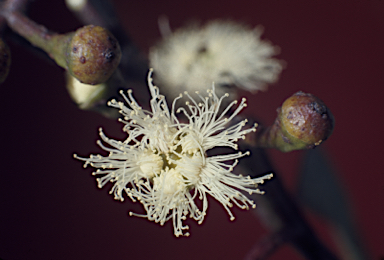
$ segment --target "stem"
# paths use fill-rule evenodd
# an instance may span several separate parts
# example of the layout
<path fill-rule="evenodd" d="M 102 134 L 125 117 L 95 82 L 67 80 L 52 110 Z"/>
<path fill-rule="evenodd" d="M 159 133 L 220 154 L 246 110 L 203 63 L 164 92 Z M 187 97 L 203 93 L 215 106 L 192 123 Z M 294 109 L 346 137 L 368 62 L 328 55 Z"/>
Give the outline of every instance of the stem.
<path fill-rule="evenodd" d="M 3 17 L 5 17 L 9 27 L 20 35 L 27 39 L 30 43 L 39 48 L 44 49 L 47 45 L 52 36 L 52 33 L 49 33 L 47 29 L 43 26 L 39 25 L 20 13 L 18 12 L 11 12 L 7 11 L 3 12 Z"/>
<path fill-rule="evenodd" d="M 66 69 L 68 69 L 64 55 L 67 44 L 70 39 L 69 35 L 60 35 L 56 33 L 50 32 L 47 28 L 36 23 L 28 18 L 22 14 L 18 12 L 11 12 L 7 9 L 3 14 L 10 28 L 29 41 L 33 46 L 40 48 L 46 52 L 51 58 L 55 60 L 58 65 Z"/>
<path fill-rule="evenodd" d="M 308 259 L 319 260 L 335 260 L 337 259 L 322 243 L 317 237 L 305 219 L 296 203 L 284 187 L 280 179 L 278 174 L 274 174 L 273 179 L 266 182 L 260 187 L 266 194 L 260 195 L 255 194 L 250 197 L 255 200 L 257 207 L 255 210 L 261 221 L 273 234 L 266 240 L 256 244 L 252 251 L 248 255 L 246 260 L 257 259 L 263 259 L 274 250 L 286 242 L 290 243 Z M 264 149 L 252 147 L 247 148 L 251 150 L 252 158 L 244 158 L 242 162 L 238 167 L 243 175 L 249 175 L 252 177 L 256 177 L 262 174 L 274 172 Z"/>
<path fill-rule="evenodd" d="M 7 12 L 13 12 L 17 11 L 19 12 L 23 12 L 29 0 L 7 0 L 1 7 L 2 10 L 7 10 Z M 2 16 L 0 16 L 0 30 L 1 32 L 4 28 L 6 23 L 6 19 Z"/>
<path fill-rule="evenodd" d="M 277 117 L 273 125 L 268 127 L 259 126 L 257 129 L 256 133 L 256 137 L 255 144 L 256 146 L 262 148 L 275 148 L 281 150 L 284 145 L 285 141 L 287 143 L 289 142 L 288 138 L 283 135 L 280 122 Z"/>
<path fill-rule="evenodd" d="M 278 115 L 273 125 L 268 127 L 259 126 L 256 131 L 255 135 L 254 145 L 260 148 L 272 148 L 277 149 L 283 152 L 287 152 L 295 150 L 307 149 L 314 148 L 314 146 L 310 145 L 299 139 L 296 139 L 289 134 L 286 130 L 280 119 L 281 115 L 280 109 L 278 109 Z"/>

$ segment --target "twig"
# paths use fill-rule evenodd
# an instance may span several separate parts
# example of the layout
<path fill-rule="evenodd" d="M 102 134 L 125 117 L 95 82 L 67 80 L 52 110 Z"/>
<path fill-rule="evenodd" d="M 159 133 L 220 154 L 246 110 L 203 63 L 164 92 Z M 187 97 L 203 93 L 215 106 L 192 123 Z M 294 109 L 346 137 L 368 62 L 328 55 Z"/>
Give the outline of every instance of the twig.
<path fill-rule="evenodd" d="M 260 219 L 272 233 L 271 237 L 265 241 L 259 242 L 262 244 L 257 244 L 247 257 L 246 260 L 257 259 L 262 259 L 285 242 L 289 242 L 304 255 L 307 259 L 316 260 L 333 260 L 337 259 L 321 242 L 316 236 L 303 216 L 296 203 L 285 189 L 279 178 L 278 174 L 274 174 L 274 178 L 263 185 L 261 189 L 265 191 L 265 195 L 251 195 L 257 205 L 256 212 Z M 250 147 L 252 157 L 244 159 L 239 167 L 243 175 L 248 174 L 252 177 L 267 173 L 273 172 L 273 169 L 265 152 L 264 149 Z M 265 246 L 268 248 L 259 249 Z"/>
<path fill-rule="evenodd" d="M 39 25 L 25 16 L 19 12 L 9 9 L 5 9 L 1 11 L 2 16 L 6 19 L 8 26 L 14 31 L 25 38 L 35 46 L 44 49 L 48 44 L 54 34 L 48 31 L 48 29 L 43 26 Z"/>
<path fill-rule="evenodd" d="M 1 3 L 1 9 L 3 10 L 7 10 L 10 12 L 24 12 L 24 8 L 25 10 L 27 3 L 30 1 L 28 0 L 8 0 L 3 3 Z M 0 32 L 3 31 L 6 25 L 6 21 L 4 17 L 0 15 Z"/>

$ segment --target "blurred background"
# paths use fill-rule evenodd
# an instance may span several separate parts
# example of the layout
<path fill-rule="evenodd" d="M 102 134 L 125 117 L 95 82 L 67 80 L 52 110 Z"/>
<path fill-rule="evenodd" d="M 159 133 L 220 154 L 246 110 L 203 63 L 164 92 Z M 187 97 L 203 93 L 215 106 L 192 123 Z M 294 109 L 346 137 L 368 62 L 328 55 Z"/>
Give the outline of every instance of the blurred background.
<path fill-rule="evenodd" d="M 128 216 L 129 211 L 142 212 L 141 205 L 127 200 L 123 203 L 114 200 L 108 193 L 109 187 L 98 189 L 90 168 L 83 170 L 81 162 L 72 158 L 73 152 L 83 156 L 101 152 L 96 143 L 99 127 L 103 127 L 108 136 L 121 139 L 125 136 L 121 131 L 121 124 L 93 112 L 79 110 L 66 92 L 64 71 L 53 63 L 34 54 L 16 42 L 8 41 L 12 54 L 12 64 L 9 76 L 1 88 L 0 102 L 1 142 L 2 146 L 0 192 L 0 258 L 5 260 L 30 259 L 242 259 L 254 245 L 268 233 L 253 213 L 234 208 L 236 220 L 231 222 L 225 210 L 215 201 L 211 199 L 207 218 L 201 226 L 188 219 L 191 237 L 174 238 L 171 222 L 162 226 L 147 220 Z M 222 1 L 132 1 L 114 0 L 117 15 L 135 43 L 144 53 L 160 39 L 157 20 L 160 15 L 167 15 L 172 30 L 194 20 L 202 22 L 218 18 L 228 18 L 254 26 L 261 24 L 265 29 L 263 37 L 282 49 L 278 58 L 286 61 L 287 65 L 278 83 L 269 87 L 268 91 L 255 94 L 243 93 L 250 103 L 244 114 L 257 116 L 265 124 L 272 124 L 276 116 L 276 110 L 287 97 L 300 90 L 314 94 L 324 101 L 335 116 L 336 122 L 334 133 L 321 147 L 349 202 L 351 216 L 370 259 L 384 259 L 384 201 L 383 140 L 381 136 L 384 124 L 381 119 L 384 79 L 384 0 L 306 1 L 302 0 Z M 62 33 L 76 30 L 81 24 L 66 8 L 64 1 L 34 0 L 30 6 L 29 17 L 52 30 Z M 297 195 L 302 160 L 306 152 L 300 151 L 285 153 L 270 150 L 271 160 L 287 188 L 293 196 Z M 303 206 L 304 213 L 321 239 L 335 254 L 340 254 L 334 235 L 334 227 L 311 210 Z M 287 245 L 278 249 L 269 259 L 302 259 L 293 248 Z M 329 193 L 324 188 L 324 197 Z"/>

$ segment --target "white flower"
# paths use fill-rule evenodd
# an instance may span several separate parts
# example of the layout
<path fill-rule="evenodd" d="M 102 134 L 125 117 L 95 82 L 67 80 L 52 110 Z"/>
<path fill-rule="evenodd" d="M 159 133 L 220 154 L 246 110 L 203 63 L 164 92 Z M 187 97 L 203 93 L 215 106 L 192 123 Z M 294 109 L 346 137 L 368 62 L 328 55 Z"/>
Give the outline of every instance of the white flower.
<path fill-rule="evenodd" d="M 237 86 L 250 91 L 265 90 L 267 84 L 276 82 L 283 67 L 281 61 L 270 57 L 278 53 L 278 48 L 273 46 L 269 42 L 261 40 L 262 28 L 251 29 L 244 25 L 228 21 L 213 21 L 201 27 L 195 26 L 180 29 L 163 37 L 160 43 L 151 48 L 149 55 L 150 65 L 156 72 L 155 79 L 158 83 L 168 87 L 167 91 L 171 94 L 180 93 L 184 90 L 195 91 L 204 91 L 213 81 L 220 95 L 229 90 L 225 87 Z"/>
<path fill-rule="evenodd" d="M 233 221 L 234 217 L 229 209 L 234 205 L 244 209 L 255 206 L 254 202 L 244 195 L 241 191 L 251 193 L 262 193 L 256 186 L 273 176 L 271 174 L 255 179 L 231 173 L 240 158 L 250 153 L 239 152 L 224 155 L 208 156 L 206 152 L 215 147 L 229 147 L 237 150 L 236 140 L 245 137 L 245 134 L 255 131 L 255 126 L 248 129 L 242 130 L 246 120 L 228 127 L 228 123 L 246 106 L 244 98 L 236 108 L 237 101 L 233 101 L 222 113 L 220 106 L 226 95 L 218 99 L 213 89 L 208 91 L 208 97 L 199 96 L 199 103 L 185 92 L 190 101 L 186 106 L 176 109 L 176 103 L 180 96 L 173 101 L 171 109 L 169 109 L 165 97 L 159 94 L 159 89 L 152 85 L 151 72 L 148 77 L 149 88 L 152 98 L 150 102 L 151 111 L 143 110 L 135 100 L 129 90 L 127 96 L 122 93 L 127 104 L 113 100 L 108 105 L 120 109 L 124 119 L 119 120 L 125 124 L 123 129 L 127 132 L 128 137 L 124 142 L 108 139 L 100 129 L 101 139 L 108 147 L 98 140 L 98 144 L 105 150 L 109 152 L 109 156 L 93 155 L 88 158 L 80 158 L 75 154 L 75 158 L 85 161 L 85 167 L 89 164 L 98 170 L 93 175 L 101 176 L 97 179 L 100 189 L 109 181 L 115 183 L 111 191 L 117 200 L 124 200 L 124 193 L 133 201 L 138 201 L 143 204 L 146 214 L 140 214 L 129 212 L 131 216 L 145 217 L 162 225 L 172 218 L 175 236 L 189 235 L 183 222 L 188 216 L 202 224 L 208 208 L 207 195 L 211 195 L 223 205 Z M 185 118 L 187 122 L 182 122 L 176 115 L 180 112 Z M 195 200 L 202 200 L 201 209 L 196 205 Z"/>

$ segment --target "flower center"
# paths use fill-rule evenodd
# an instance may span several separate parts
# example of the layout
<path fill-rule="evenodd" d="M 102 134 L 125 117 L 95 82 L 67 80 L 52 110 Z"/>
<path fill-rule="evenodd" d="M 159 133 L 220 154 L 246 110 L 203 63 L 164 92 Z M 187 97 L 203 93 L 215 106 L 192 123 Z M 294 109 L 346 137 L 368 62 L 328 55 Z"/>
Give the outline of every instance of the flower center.
<path fill-rule="evenodd" d="M 141 157 L 137 163 L 138 164 L 140 169 L 144 176 L 148 178 L 152 178 L 156 175 L 160 174 L 161 171 L 164 165 L 162 157 L 148 150 L 145 152 L 143 152 Z"/>
<path fill-rule="evenodd" d="M 167 152 L 161 149 L 153 151 L 149 149 L 144 150 L 137 163 L 144 177 L 150 179 L 154 189 L 160 191 L 164 194 L 173 194 L 181 188 L 192 188 L 199 182 L 202 168 L 205 164 L 204 154 L 202 154 L 202 148 L 198 140 L 198 137 L 192 132 L 187 132 L 179 135 L 174 141 L 167 144 L 168 145 Z"/>
<path fill-rule="evenodd" d="M 174 169 L 171 169 L 167 171 L 163 171 L 161 175 L 153 179 L 154 186 L 154 190 L 161 191 L 163 194 L 168 195 L 172 195 L 178 192 L 179 192 L 183 191 L 186 187 L 186 186 L 183 181 L 182 177 L 178 171 Z"/>
<path fill-rule="evenodd" d="M 180 142 L 179 142 L 182 147 L 182 151 L 191 154 L 193 154 L 200 150 L 202 150 L 199 140 L 198 141 L 196 134 L 195 136 L 192 132 L 188 132 L 181 135 Z"/>
<path fill-rule="evenodd" d="M 192 155 L 186 153 L 177 163 L 176 169 L 180 172 L 181 175 L 185 178 L 187 185 L 195 185 L 200 179 L 200 175 L 204 162 L 202 156 L 199 151 L 196 153 Z"/>

